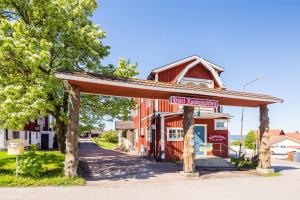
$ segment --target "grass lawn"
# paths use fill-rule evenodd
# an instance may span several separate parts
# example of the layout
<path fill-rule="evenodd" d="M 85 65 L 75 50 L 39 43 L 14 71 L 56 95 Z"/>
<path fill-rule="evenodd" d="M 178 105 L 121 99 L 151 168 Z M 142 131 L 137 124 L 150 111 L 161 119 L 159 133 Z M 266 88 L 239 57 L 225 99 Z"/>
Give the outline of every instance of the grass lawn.
<path fill-rule="evenodd" d="M 74 178 L 64 177 L 62 173 L 63 173 L 63 167 L 64 155 L 57 151 L 37 151 L 38 159 L 42 161 L 44 171 L 40 178 L 24 177 L 21 176 L 17 177 L 15 175 L 15 162 L 16 156 L 7 155 L 6 151 L 0 151 L 0 187 L 11 186 L 22 186 L 20 187 L 29 186 L 35 186 L 58 185 L 85 185 L 85 179 L 78 177 Z M 26 157 L 26 153 L 23 155 L 19 156 L 19 161 Z"/>
<path fill-rule="evenodd" d="M 92 138 L 92 141 L 100 147 L 107 149 L 115 150 L 114 149 L 116 148 L 117 144 L 118 143 L 113 143 L 109 142 L 103 138 Z"/>

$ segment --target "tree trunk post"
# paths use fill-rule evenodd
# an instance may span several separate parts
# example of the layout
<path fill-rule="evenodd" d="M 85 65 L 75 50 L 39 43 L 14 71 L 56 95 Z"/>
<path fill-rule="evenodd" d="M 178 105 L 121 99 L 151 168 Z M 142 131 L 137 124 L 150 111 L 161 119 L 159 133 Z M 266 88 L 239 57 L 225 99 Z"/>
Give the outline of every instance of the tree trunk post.
<path fill-rule="evenodd" d="M 183 172 L 186 173 L 193 173 L 195 172 L 194 155 L 194 107 L 188 106 L 184 106 L 184 117 L 183 121 L 184 137 L 183 159 Z"/>
<path fill-rule="evenodd" d="M 79 126 L 79 122 L 80 100 L 80 92 L 79 88 L 75 86 L 70 86 L 69 89 L 70 103 L 69 110 L 68 123 L 66 135 L 66 150 L 64 168 L 64 172 L 65 176 L 67 176 L 72 177 L 77 176 L 78 156 L 78 146 Z"/>
<path fill-rule="evenodd" d="M 261 105 L 260 108 L 260 117 L 259 136 L 260 145 L 259 150 L 259 155 L 257 171 L 260 173 L 265 173 L 263 174 L 270 173 L 274 173 L 274 169 L 271 168 L 270 158 L 271 158 L 270 146 L 269 139 L 269 123 L 268 110 L 267 105 Z"/>
<path fill-rule="evenodd" d="M 118 130 L 118 146 L 121 146 L 122 142 L 122 130 Z"/>

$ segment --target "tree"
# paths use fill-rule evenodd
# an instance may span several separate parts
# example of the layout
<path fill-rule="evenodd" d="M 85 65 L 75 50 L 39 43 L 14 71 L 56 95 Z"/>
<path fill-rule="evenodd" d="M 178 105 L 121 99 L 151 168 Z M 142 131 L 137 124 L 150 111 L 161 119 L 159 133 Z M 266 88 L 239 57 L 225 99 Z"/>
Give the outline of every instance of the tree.
<path fill-rule="evenodd" d="M 110 47 L 101 43 L 106 34 L 98 25 L 94 25 L 90 19 L 97 6 L 96 0 L 45 0 L 41 1 L 35 0 L 0 0 L 0 127 L 11 129 L 22 129 L 29 120 L 48 113 L 56 119 L 56 130 L 58 138 L 58 145 L 61 152 L 65 153 L 65 136 L 67 129 L 69 95 L 64 85 L 54 77 L 54 72 L 58 70 L 72 70 L 111 74 L 119 76 L 130 77 L 137 75 L 136 65 L 122 58 L 116 67 L 112 65 L 103 66 L 100 61 L 109 54 Z M 93 127 L 97 124 L 101 125 L 102 120 L 107 118 L 128 116 L 128 109 L 134 105 L 132 100 L 124 98 L 81 95 L 81 125 Z"/>
<path fill-rule="evenodd" d="M 256 146 L 256 135 L 255 131 L 251 130 L 251 131 L 247 133 L 246 138 L 245 136 L 244 144 L 247 148 L 255 150 Z"/>

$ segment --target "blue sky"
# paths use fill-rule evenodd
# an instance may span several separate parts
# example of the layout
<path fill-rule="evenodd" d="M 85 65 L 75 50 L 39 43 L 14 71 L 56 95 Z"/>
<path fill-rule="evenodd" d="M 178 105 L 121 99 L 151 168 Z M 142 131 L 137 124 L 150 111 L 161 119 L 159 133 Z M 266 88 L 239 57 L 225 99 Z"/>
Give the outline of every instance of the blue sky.
<path fill-rule="evenodd" d="M 300 130 L 300 108 L 299 101 L 300 97 L 299 80 L 300 68 L 299 64 L 300 54 L 300 1 L 282 0 L 260 0 L 256 1 L 212 0 L 159 0 L 101 0 L 92 20 L 100 25 L 107 35 L 104 43 L 111 46 L 111 54 L 103 62 L 115 64 L 120 57 L 130 58 L 132 62 L 138 62 L 139 78 L 146 78 L 151 69 L 158 67 L 191 55 L 197 55 L 210 60 L 225 68 L 225 72 L 221 75 L 224 85 L 231 89 L 242 90 L 244 83 L 260 76 L 266 76 L 266 79 L 260 80 L 247 87 L 247 91 L 269 94 L 285 99 L 284 104 L 275 104 L 270 106 L 270 128 L 281 128 L 287 131 Z M 235 107 L 226 107 L 224 111 L 233 115 L 230 125 L 231 134 L 239 134 L 240 124 L 241 108 Z M 258 108 L 247 108 L 245 112 L 245 132 L 258 127 Z M 108 124 L 109 128 L 114 126 Z"/>

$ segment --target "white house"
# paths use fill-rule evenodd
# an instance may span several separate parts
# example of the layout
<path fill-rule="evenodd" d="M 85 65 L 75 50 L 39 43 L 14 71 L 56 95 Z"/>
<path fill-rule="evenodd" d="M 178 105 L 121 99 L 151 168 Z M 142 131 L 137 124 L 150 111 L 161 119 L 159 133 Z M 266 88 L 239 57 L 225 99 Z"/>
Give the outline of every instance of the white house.
<path fill-rule="evenodd" d="M 34 144 L 38 145 L 41 149 L 52 149 L 53 147 L 54 141 L 54 137 L 55 133 L 53 129 L 53 122 L 54 120 L 52 116 L 48 115 L 49 116 L 38 118 L 40 119 L 30 121 L 29 123 L 24 126 L 24 130 L 14 130 L 0 129 L 0 150 L 3 150 L 7 148 L 7 142 L 11 139 L 24 139 L 25 143 L 25 147 L 29 147 L 30 144 Z"/>

